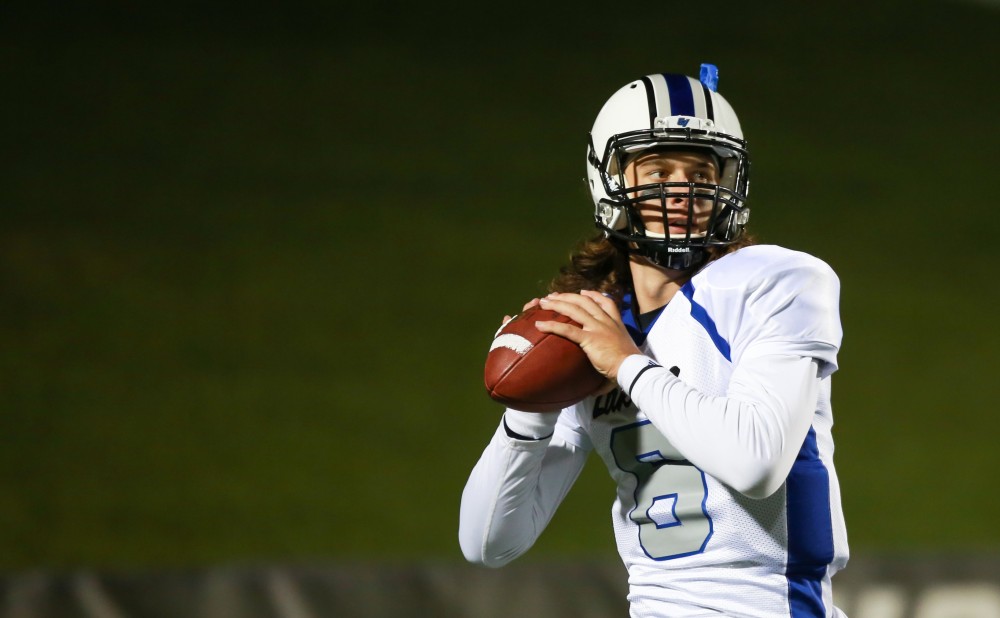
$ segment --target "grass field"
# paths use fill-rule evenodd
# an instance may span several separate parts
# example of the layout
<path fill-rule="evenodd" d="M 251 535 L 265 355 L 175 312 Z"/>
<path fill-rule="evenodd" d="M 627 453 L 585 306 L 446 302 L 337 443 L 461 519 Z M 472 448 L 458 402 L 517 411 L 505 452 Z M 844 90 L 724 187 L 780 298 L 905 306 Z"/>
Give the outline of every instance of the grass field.
<path fill-rule="evenodd" d="M 987 67 L 1000 53 L 997 9 L 952 2 L 849 3 L 820 8 L 784 1 L 755 7 L 734 4 L 696 29 L 671 25 L 693 12 L 687 5 L 665 6 L 662 30 L 646 35 L 623 13 L 515 7 L 453 11 L 396 7 L 337 9 L 306 5 L 256 15 L 182 6 L 177 10 L 0 8 L 0 67 L 10 94 L 4 98 L 0 213 L 0 567 L 178 565 L 257 560 L 460 558 L 456 539 L 458 500 L 464 480 L 500 416 L 481 388 L 482 361 L 497 321 L 540 291 L 575 241 L 592 231 L 583 180 L 585 135 L 602 101 L 627 80 L 652 71 L 694 71 L 705 60 L 721 66 L 721 90 L 738 110 L 753 153 L 752 227 L 762 240 L 815 253 L 842 277 L 845 338 L 834 388 L 838 466 L 853 552 L 999 549 L 994 382 L 1000 345 L 996 197 L 992 190 L 1000 97 Z M 596 461 L 585 473 L 531 557 L 614 554 L 608 514 L 614 488 Z"/>

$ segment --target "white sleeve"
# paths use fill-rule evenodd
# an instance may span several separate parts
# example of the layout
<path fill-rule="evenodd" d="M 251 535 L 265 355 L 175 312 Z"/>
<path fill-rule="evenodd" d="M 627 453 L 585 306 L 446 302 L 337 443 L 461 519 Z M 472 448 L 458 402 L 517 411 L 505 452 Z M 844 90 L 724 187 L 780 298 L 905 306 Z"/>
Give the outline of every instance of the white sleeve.
<path fill-rule="evenodd" d="M 715 312 L 732 310 L 736 323 L 728 326 L 727 331 L 732 338 L 732 361 L 739 366 L 744 356 L 791 355 L 816 358 L 819 362 L 820 376 L 825 377 L 835 372 L 837 367 L 837 355 L 842 338 L 839 310 L 840 282 L 835 272 L 824 262 L 801 253 L 786 253 L 778 263 L 766 263 L 764 274 L 748 277 L 752 284 L 746 291 L 747 296 L 738 300 L 732 297 L 728 289 L 714 289 L 708 285 L 707 295 L 718 295 L 713 304 Z M 730 275 L 739 276 L 738 270 Z"/>
<path fill-rule="evenodd" d="M 567 439 L 572 436 L 561 427 L 554 427 L 554 436 L 536 440 L 520 440 L 509 437 L 502 422 L 471 474 L 462 495 L 459 528 L 459 542 L 466 560 L 490 567 L 500 567 L 520 556 L 534 544 L 582 470 L 589 451 Z"/>
<path fill-rule="evenodd" d="M 619 384 L 658 430 L 692 463 L 721 482 L 750 497 L 761 498 L 771 495 L 785 480 L 806 437 L 816 409 L 820 384 L 820 362 L 811 357 L 769 354 L 744 359 L 734 370 L 726 396 L 717 397 L 709 396 L 691 387 L 646 356 L 634 355 L 627 358 L 618 370 Z"/>

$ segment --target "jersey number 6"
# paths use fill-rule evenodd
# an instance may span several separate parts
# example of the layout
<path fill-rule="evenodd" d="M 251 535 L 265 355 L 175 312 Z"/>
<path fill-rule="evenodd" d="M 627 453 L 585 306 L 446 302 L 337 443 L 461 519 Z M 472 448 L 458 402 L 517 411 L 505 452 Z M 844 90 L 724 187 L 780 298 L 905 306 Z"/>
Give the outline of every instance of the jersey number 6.
<path fill-rule="evenodd" d="M 668 560 L 702 552 L 713 532 L 712 522 L 705 509 L 707 487 L 703 472 L 687 461 L 649 421 L 645 420 L 615 429 L 611 436 L 611 449 L 618 467 L 636 477 L 637 484 L 634 496 L 634 506 L 629 515 L 630 519 L 638 525 L 640 544 L 647 555 L 654 560 Z"/>

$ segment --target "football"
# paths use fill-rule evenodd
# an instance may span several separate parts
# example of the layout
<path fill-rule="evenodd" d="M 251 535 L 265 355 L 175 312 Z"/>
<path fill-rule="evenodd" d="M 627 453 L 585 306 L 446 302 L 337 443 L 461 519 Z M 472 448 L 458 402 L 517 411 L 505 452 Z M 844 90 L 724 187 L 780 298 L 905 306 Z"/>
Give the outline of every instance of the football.
<path fill-rule="evenodd" d="M 605 383 L 605 378 L 595 370 L 584 352 L 577 344 L 557 335 L 539 332 L 534 325 L 536 321 L 555 321 L 577 324 L 560 313 L 535 306 L 525 311 L 507 323 L 497 332 L 487 356 L 484 374 L 485 384 L 490 397 L 501 404 L 520 411 L 533 412 L 555 411 L 576 403 L 597 391 Z"/>

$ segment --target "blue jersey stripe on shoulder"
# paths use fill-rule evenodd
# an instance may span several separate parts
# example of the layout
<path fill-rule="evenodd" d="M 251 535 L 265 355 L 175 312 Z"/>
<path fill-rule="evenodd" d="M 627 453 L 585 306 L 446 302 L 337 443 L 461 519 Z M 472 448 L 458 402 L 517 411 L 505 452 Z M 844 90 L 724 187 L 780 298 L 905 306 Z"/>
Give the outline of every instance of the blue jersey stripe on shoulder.
<path fill-rule="evenodd" d="M 688 300 L 691 306 L 690 313 L 693 318 L 704 328 L 720 353 L 726 360 L 731 362 L 731 352 L 730 345 L 719 333 L 715 323 L 704 307 L 697 303 L 693 298 L 695 291 L 692 281 L 688 281 L 683 287 L 681 291 Z"/>
<path fill-rule="evenodd" d="M 687 116 L 695 116 L 695 109 L 693 92 L 690 81 L 687 76 L 675 74 L 664 74 L 668 91 L 671 109 L 670 116 L 676 116 L 680 115 Z"/>
<path fill-rule="evenodd" d="M 786 571 L 791 617 L 797 618 L 826 616 L 822 595 L 822 582 L 834 554 L 829 475 L 818 454 L 815 430 L 811 427 L 786 482 L 786 508 L 788 543 L 788 557 Z"/>

